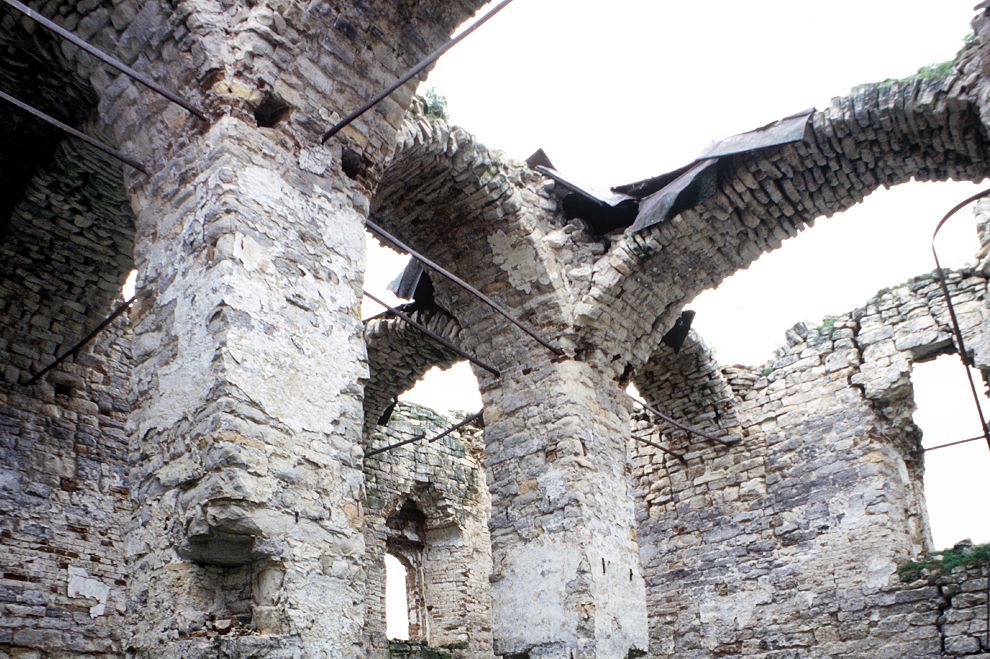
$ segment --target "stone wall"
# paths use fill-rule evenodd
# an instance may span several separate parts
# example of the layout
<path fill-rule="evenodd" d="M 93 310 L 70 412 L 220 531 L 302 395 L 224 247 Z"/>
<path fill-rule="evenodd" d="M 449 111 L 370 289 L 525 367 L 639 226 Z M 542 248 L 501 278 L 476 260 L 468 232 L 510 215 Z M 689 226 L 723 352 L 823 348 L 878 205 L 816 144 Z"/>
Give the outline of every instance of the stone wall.
<path fill-rule="evenodd" d="M 635 446 L 632 453 L 641 493 L 640 538 L 649 594 L 651 653 L 655 656 L 705 656 L 709 655 L 784 656 L 806 653 L 818 655 L 929 656 L 940 654 L 941 642 L 970 649 L 972 641 L 950 640 L 941 617 L 946 606 L 936 591 L 907 588 L 897 579 L 897 566 L 931 549 L 922 489 L 923 459 L 919 431 L 912 423 L 911 364 L 953 350 L 945 305 L 936 280 L 928 275 L 880 293 L 865 306 L 815 328 L 800 324 L 788 332 L 788 343 L 763 369 L 719 368 L 695 336 L 679 354 L 662 345 L 636 381 L 645 397 L 676 417 L 727 438 L 742 437 L 738 444 L 726 448 L 666 427 L 662 430 L 672 449 L 686 454 L 687 466 L 648 447 Z M 986 369 L 987 275 L 966 269 L 947 275 L 963 333 L 979 367 Z"/>
<path fill-rule="evenodd" d="M 480 430 L 471 426 L 434 442 L 419 441 L 366 459 L 367 500 L 365 514 L 366 557 L 364 566 L 368 577 L 366 626 L 370 656 L 386 656 L 384 555 L 388 551 L 413 553 L 422 577 L 419 584 L 423 610 L 414 638 L 434 648 L 446 647 L 457 656 L 482 658 L 492 656 L 490 576 L 492 568 L 488 520 L 490 504 L 483 466 L 483 447 Z M 379 426 L 367 441 L 368 448 L 384 446 L 421 434 L 431 438 L 459 421 L 410 404 L 400 403 L 386 426 Z M 410 505 L 424 515 L 418 537 L 395 537 L 402 529 L 395 522 Z"/>
<path fill-rule="evenodd" d="M 127 576 L 123 530 L 129 512 L 127 419 L 129 411 L 128 379 L 131 362 L 124 317 L 77 354 L 32 385 L 28 379 L 76 343 L 119 304 L 121 285 L 132 266 L 133 220 L 116 163 L 88 146 L 62 140 L 59 134 L 16 113 L 4 116 L 0 204 L 0 559 L 0 653 L 105 655 L 123 652 Z M 0 45 L 6 65 L 0 73 L 6 91 L 27 96 L 44 108 L 91 131 L 87 118 L 95 103 L 94 91 L 71 75 L 58 50 L 36 49 L 53 45 L 44 34 L 29 35 L 6 13 Z"/>
<path fill-rule="evenodd" d="M 127 342 L 121 340 L 127 320 L 121 320 L 77 355 L 34 385 L 25 385 L 27 372 L 50 358 L 47 341 L 11 344 L 9 328 L 22 311 L 7 306 L 3 315 L 2 353 L 9 358 L 0 394 L 0 656 L 118 656 L 123 652 L 127 573 L 124 562 L 126 540 L 123 530 L 129 511 L 126 381 L 129 357 Z M 53 300 L 34 310 L 54 323 L 72 323 L 72 319 L 50 315 Z M 32 359 L 29 348 L 38 351 Z"/>
<path fill-rule="evenodd" d="M 3 467 L 3 632 L 0 643 L 60 652 L 124 652 L 138 656 L 364 656 L 366 641 L 382 652 L 378 569 L 383 548 L 398 542 L 420 579 L 417 631 L 439 642 L 467 643 L 472 652 L 541 657 L 622 656 L 647 644 L 647 589 L 655 654 L 853 652 L 931 651 L 936 633 L 905 640 L 874 608 L 897 604 L 894 566 L 927 548 L 917 431 L 910 422 L 910 364 L 951 346 L 932 283 L 921 279 L 819 329 L 799 328 L 767 372 L 719 369 L 696 341 L 680 356 L 654 350 L 685 302 L 825 215 L 846 209 L 877 187 L 910 179 L 981 178 L 987 174 L 986 8 L 981 6 L 975 35 L 944 80 L 925 76 L 864 86 L 813 115 L 806 141 L 723 158 L 712 196 L 644 233 L 600 235 L 560 212 L 550 182 L 486 149 L 465 132 L 415 112 L 403 126 L 411 84 L 324 145 L 322 131 L 440 43 L 481 3 L 371 0 L 355 4 L 50 1 L 34 6 L 188 98 L 206 114 L 201 120 L 43 34 L 31 21 L 4 12 L 0 47 L 11 88 L 112 143 L 145 164 L 147 176 L 109 162 L 45 129 L 4 130 L 2 235 Z M 404 239 L 469 280 L 540 332 L 550 351 L 505 324 L 489 307 L 438 280 L 436 297 L 450 317 L 431 320 L 502 374 L 478 374 L 486 409 L 485 454 L 493 560 L 484 550 L 485 500 L 473 437 L 364 464 L 362 436 L 383 404 L 446 351 L 423 353 L 389 323 L 362 329 L 357 316 L 364 259 L 362 221 L 369 212 Z M 637 526 L 626 457 L 630 408 L 622 392 L 633 373 L 644 395 L 681 418 L 739 440 L 727 448 L 668 433 L 665 440 L 688 457 L 686 467 L 638 447 L 633 460 L 643 494 Z M 24 380 L 107 313 L 132 262 L 139 271 L 132 340 L 83 354 L 32 388 Z M 983 336 L 986 277 L 972 271 L 953 276 L 978 365 L 990 365 L 990 348 Z M 446 561 L 473 566 L 463 574 L 436 569 Z M 130 437 L 125 480 L 122 423 Z M 126 584 L 127 616 L 116 619 Z M 486 604 L 491 571 L 491 630 Z"/>
<path fill-rule="evenodd" d="M 479 3 L 371 2 L 334 8 L 273 1 L 233 7 L 194 1 L 175 3 L 34 3 L 36 9 L 187 98 L 206 115 L 203 121 L 46 34 L 28 19 L 4 10 L 3 53 L 17 95 L 102 137 L 145 165 L 149 175 L 105 164 L 46 169 L 12 148 L 50 150 L 62 137 L 45 129 L 33 141 L 6 141 L 2 171 L 28 186 L 24 237 L 41 236 L 34 246 L 14 232 L 4 236 L 10 255 L 3 300 L 10 314 L 5 345 L 13 352 L 8 380 L 43 362 L 90 320 L 101 317 L 134 259 L 139 270 L 131 378 L 114 391 L 132 397 L 130 475 L 135 510 L 126 524 L 128 566 L 113 568 L 130 574 L 125 648 L 137 654 L 189 656 L 226 646 L 230 652 L 360 654 L 364 603 L 361 437 L 361 388 L 366 369 L 364 342 L 357 314 L 363 258 L 361 221 L 414 88 L 401 89 L 326 145 L 319 143 L 323 130 L 440 44 Z M 89 203 L 106 178 L 117 197 L 135 209 Z M 17 204 L 20 191 L 10 188 L 1 200 L 4 211 Z M 47 249 L 50 236 L 64 236 L 72 249 Z M 61 190 L 75 185 L 83 192 L 74 196 Z M 55 63 L 54 76 L 38 63 Z"/>

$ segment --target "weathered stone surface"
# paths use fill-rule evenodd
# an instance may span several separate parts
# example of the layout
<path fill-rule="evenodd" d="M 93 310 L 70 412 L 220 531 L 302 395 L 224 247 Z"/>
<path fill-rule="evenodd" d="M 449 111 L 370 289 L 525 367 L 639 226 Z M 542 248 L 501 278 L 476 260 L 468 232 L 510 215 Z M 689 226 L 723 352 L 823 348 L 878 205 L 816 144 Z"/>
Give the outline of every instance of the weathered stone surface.
<path fill-rule="evenodd" d="M 952 349 L 947 310 L 936 278 L 927 275 L 879 293 L 868 305 L 813 328 L 801 323 L 788 332 L 788 343 L 763 369 L 720 368 L 696 336 L 678 354 L 663 344 L 635 379 L 642 394 L 674 416 L 725 438 L 742 437 L 740 444 L 723 448 L 675 429 L 661 429 L 672 450 L 686 454 L 686 467 L 649 447 L 631 447 L 642 500 L 639 529 L 651 620 L 651 651 L 658 656 L 698 656 L 737 647 L 736 653 L 762 656 L 796 648 L 815 648 L 816 655 L 923 656 L 976 652 L 967 623 L 952 623 L 969 602 L 944 599 L 945 589 L 899 583 L 896 566 L 932 550 L 921 485 L 923 465 L 919 431 L 912 422 L 911 363 Z M 987 276 L 969 270 L 947 273 L 947 281 L 962 322 L 961 329 L 969 347 L 983 344 L 987 315 Z M 898 347 L 897 336 L 913 338 Z"/>
<path fill-rule="evenodd" d="M 897 583 L 896 565 L 929 549 L 917 431 L 911 422 L 910 365 L 950 349 L 944 306 L 931 279 L 915 279 L 818 328 L 798 324 L 766 369 L 720 368 L 695 338 L 678 354 L 658 346 L 685 302 L 824 216 L 846 209 L 877 187 L 909 180 L 980 179 L 990 173 L 987 8 L 979 8 L 972 40 L 945 78 L 926 76 L 859 87 L 812 116 L 810 140 L 725 159 L 712 197 L 643 233 L 600 236 L 559 212 L 555 188 L 539 174 L 482 147 L 467 132 L 427 116 L 407 86 L 323 146 L 321 131 L 444 40 L 479 2 L 366 2 L 349 5 L 50 2 L 34 7 L 181 93 L 207 113 L 203 122 L 8 12 L 0 18 L 0 81 L 141 160 L 147 178 L 18 117 L 1 127 L 0 356 L 0 652 L 13 656 L 384 656 L 381 557 L 389 550 L 414 567 L 421 588 L 412 603 L 416 636 L 455 656 L 603 657 L 650 656 L 925 656 L 985 653 L 985 566 L 970 566 L 926 583 Z M 411 429 L 443 426 L 424 414 L 372 435 L 380 410 L 432 364 L 450 364 L 453 356 L 386 318 L 361 328 L 357 313 L 364 263 L 362 221 L 369 212 L 383 225 L 493 297 L 557 346 L 553 356 L 463 291 L 436 280 L 439 308 L 420 318 L 503 373 L 479 373 L 485 407 L 484 450 L 473 432 L 366 461 L 362 450 Z M 630 441 L 630 429 L 650 430 L 621 393 L 631 379 L 657 407 L 734 441 L 721 448 L 664 428 L 652 436 L 686 455 L 686 466 Z M 985 248 L 979 267 L 949 276 L 977 366 L 989 368 Z M 131 315 L 34 386 L 25 380 L 107 314 L 134 263 L 142 296 Z M 405 656 L 435 652 L 407 643 L 391 650 Z"/>
<path fill-rule="evenodd" d="M 384 555 L 389 552 L 407 561 L 415 574 L 407 586 L 407 595 L 418 604 L 411 606 L 413 638 L 440 652 L 440 656 L 492 657 L 490 577 L 492 570 L 488 521 L 490 505 L 483 464 L 483 444 L 479 430 L 470 427 L 434 442 L 420 441 L 368 458 L 365 463 L 367 493 L 365 519 L 367 590 L 366 628 L 369 652 L 384 653 L 385 627 L 385 592 Z M 427 440 L 443 432 L 460 419 L 446 418 L 419 407 L 401 403 L 385 427 L 378 427 L 366 442 L 369 448 L 391 444 L 422 434 Z M 401 523 L 402 511 L 411 505 L 424 516 L 415 537 Z M 392 645 L 391 656 L 404 656 Z"/>

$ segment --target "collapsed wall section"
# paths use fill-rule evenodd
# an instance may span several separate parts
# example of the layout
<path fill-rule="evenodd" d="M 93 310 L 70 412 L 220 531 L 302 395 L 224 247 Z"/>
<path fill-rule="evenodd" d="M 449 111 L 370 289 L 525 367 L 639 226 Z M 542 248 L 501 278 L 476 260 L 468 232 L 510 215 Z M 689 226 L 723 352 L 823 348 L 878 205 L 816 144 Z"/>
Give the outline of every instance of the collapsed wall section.
<path fill-rule="evenodd" d="M 639 531 L 649 596 L 651 651 L 656 656 L 704 656 L 709 654 L 763 656 L 813 652 L 817 655 L 928 656 L 940 654 L 947 639 L 942 612 L 948 607 L 939 591 L 900 584 L 896 566 L 931 549 L 922 489 L 923 459 L 919 431 L 912 422 L 911 363 L 953 350 L 945 304 L 934 277 L 920 277 L 892 290 L 882 291 L 864 307 L 813 328 L 801 324 L 788 332 L 788 343 L 763 370 L 741 368 L 713 369 L 711 357 L 689 342 L 686 358 L 662 346 L 636 383 L 646 398 L 709 431 L 729 436 L 741 425 L 742 442 L 732 447 L 712 445 L 678 432 L 666 432 L 672 449 L 686 453 L 686 467 L 648 447 L 635 446 L 632 455 L 640 487 Z M 977 271 L 961 271 L 947 275 L 962 330 L 979 368 L 987 366 L 985 337 L 987 276 Z M 690 357 L 697 367 L 693 371 L 682 368 Z"/>

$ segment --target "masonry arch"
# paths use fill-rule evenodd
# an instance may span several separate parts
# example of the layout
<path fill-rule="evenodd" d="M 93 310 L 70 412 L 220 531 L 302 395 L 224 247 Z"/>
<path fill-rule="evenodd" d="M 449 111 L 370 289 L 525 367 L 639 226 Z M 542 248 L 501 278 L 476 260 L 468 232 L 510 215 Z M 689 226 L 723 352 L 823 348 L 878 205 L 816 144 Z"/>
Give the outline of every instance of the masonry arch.
<path fill-rule="evenodd" d="M 978 181 L 990 173 L 987 132 L 981 120 L 981 104 L 968 83 L 976 68 L 976 49 L 971 47 L 961 53 L 949 78 L 935 79 L 924 77 L 859 86 L 849 96 L 833 99 L 829 107 L 811 115 L 809 140 L 720 159 L 717 185 L 710 198 L 666 221 L 636 233 L 626 233 L 613 246 L 608 257 L 595 264 L 596 280 L 605 282 L 605 288 L 596 286 L 588 293 L 588 304 L 606 304 L 614 317 L 626 317 L 655 302 L 655 290 L 665 290 L 663 306 L 647 319 L 653 325 L 635 333 L 631 351 L 633 367 L 643 364 L 686 301 L 752 262 L 762 253 L 776 248 L 821 216 L 828 216 L 854 205 L 879 186 L 892 186 L 913 178 L 924 182 L 951 179 Z M 589 344 L 604 341 L 595 327 L 585 331 Z"/>
<path fill-rule="evenodd" d="M 401 394 L 413 386 L 432 367 L 446 369 L 458 361 L 460 357 L 438 342 L 398 318 L 379 318 L 367 322 L 365 329 L 369 366 L 369 376 L 364 395 L 364 435 L 367 440 L 385 411 Z M 412 314 L 415 320 L 437 334 L 457 344 L 461 333 L 461 326 L 454 317 L 442 310 L 419 311 Z"/>
<path fill-rule="evenodd" d="M 558 294 L 569 292 L 570 285 L 558 266 L 553 241 L 545 240 L 549 234 L 562 230 L 561 219 L 554 214 L 556 203 L 540 183 L 540 175 L 520 163 L 508 163 L 476 141 L 468 132 L 425 114 L 421 101 L 415 101 L 400 134 L 396 151 L 372 200 L 370 217 L 392 234 L 512 310 L 524 322 L 545 326 L 545 335 L 561 331 Z M 440 277 L 433 278 L 439 305 L 457 315 L 466 331 L 464 346 L 470 352 L 500 330 L 502 319 L 488 307 Z"/>

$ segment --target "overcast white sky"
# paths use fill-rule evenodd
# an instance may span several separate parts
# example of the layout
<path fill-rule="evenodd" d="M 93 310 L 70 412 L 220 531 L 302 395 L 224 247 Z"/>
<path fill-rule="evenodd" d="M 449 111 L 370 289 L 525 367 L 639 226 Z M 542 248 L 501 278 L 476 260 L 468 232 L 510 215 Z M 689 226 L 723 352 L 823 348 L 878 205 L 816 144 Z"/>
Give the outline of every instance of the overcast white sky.
<path fill-rule="evenodd" d="M 969 29 L 975 0 L 905 1 L 882 0 L 665 2 L 642 0 L 518 0 L 447 54 L 435 68 L 427 82 L 448 98 L 450 119 L 512 158 L 523 159 L 541 146 L 562 173 L 593 186 L 607 187 L 655 175 L 688 163 L 712 140 L 748 130 L 811 106 L 822 108 L 856 84 L 911 75 L 922 65 L 953 59 Z M 971 183 L 913 184 L 875 193 L 854 210 L 824 221 L 688 306 L 699 312 L 694 325 L 724 363 L 763 364 L 783 341 L 784 331 L 796 322 L 856 308 L 879 289 L 933 269 L 928 240 L 938 218 L 955 203 L 979 189 Z M 947 546 L 964 537 L 990 542 L 990 519 L 978 503 L 990 500 L 990 450 L 978 442 L 929 453 L 927 487 L 936 546 Z M 973 436 L 980 432 L 967 392 L 947 395 L 964 406 L 960 411 L 945 411 L 947 386 L 966 383 L 957 359 L 928 387 L 918 384 L 918 405 L 935 410 L 919 420 L 926 432 L 926 445 Z M 481 404 L 464 367 L 407 397 L 438 408 L 476 410 Z M 971 212 L 964 211 L 944 231 L 939 243 L 944 265 L 959 265 L 969 260 L 976 248 Z M 377 294 L 405 261 L 376 249 L 370 261 L 367 287 Z M 929 387 L 943 395 L 939 402 L 928 402 Z"/>

